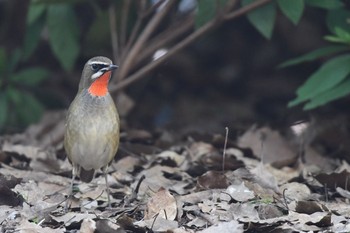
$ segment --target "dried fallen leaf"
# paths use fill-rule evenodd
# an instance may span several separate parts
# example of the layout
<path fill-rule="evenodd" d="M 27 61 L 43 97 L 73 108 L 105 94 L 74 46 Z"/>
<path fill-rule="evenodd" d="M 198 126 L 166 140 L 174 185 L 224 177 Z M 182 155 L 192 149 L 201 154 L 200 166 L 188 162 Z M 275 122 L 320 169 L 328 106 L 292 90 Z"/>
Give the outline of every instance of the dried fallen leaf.
<path fill-rule="evenodd" d="M 185 156 L 177 154 L 176 152 L 172 151 L 165 151 L 161 152 L 161 153 L 157 155 L 157 157 L 162 158 L 170 159 L 175 162 L 177 166 L 180 166 L 184 161 L 185 160 Z"/>
<path fill-rule="evenodd" d="M 65 229 L 63 228 L 57 229 L 53 229 L 49 227 L 42 227 L 38 224 L 36 224 L 24 219 L 24 220 L 21 221 L 18 227 L 16 227 L 16 232 L 23 233 L 61 233 L 65 232 Z"/>
<path fill-rule="evenodd" d="M 22 179 L 19 179 L 11 175 L 5 176 L 0 173 L 0 206 L 2 205 L 17 206 L 22 204 L 23 200 L 23 199 L 14 192 L 11 189 L 21 182 Z"/>
<path fill-rule="evenodd" d="M 150 219 L 141 221 L 140 222 L 136 222 L 135 225 L 141 227 L 148 227 L 150 230 L 151 228 L 153 232 L 167 232 L 172 230 L 178 228 L 179 225 L 177 221 L 167 219 L 163 219 L 165 218 L 155 216 L 154 219 Z"/>
<path fill-rule="evenodd" d="M 204 189 L 224 189 L 228 187 L 229 186 L 229 182 L 227 178 L 222 172 L 214 171 L 209 171 L 197 178 L 197 184 L 199 188 Z"/>
<path fill-rule="evenodd" d="M 244 232 L 243 229 L 243 224 L 241 224 L 237 221 L 236 220 L 232 220 L 229 222 L 221 222 L 216 225 L 210 227 L 204 230 L 197 232 L 204 233 L 219 233 L 217 232 L 224 233 L 229 233 L 236 232 L 234 233 Z"/>
<path fill-rule="evenodd" d="M 331 189 L 335 191 L 336 187 L 340 187 L 346 190 L 349 190 L 350 188 L 350 184 L 349 180 L 350 178 L 350 174 L 348 171 L 344 170 L 342 172 L 338 173 L 324 174 L 326 173 L 319 174 L 315 176 L 315 179 L 319 181 L 321 184 L 326 186 L 326 187 Z"/>
<path fill-rule="evenodd" d="M 228 187 L 225 192 L 220 195 L 222 196 L 220 197 L 225 198 L 225 193 L 227 196 L 227 194 L 235 200 L 240 202 L 244 202 L 254 198 L 255 197 L 254 193 L 245 186 L 244 182 L 242 182 L 238 184 L 233 184 Z"/>
<path fill-rule="evenodd" d="M 257 129 L 253 127 L 240 137 L 238 141 L 238 145 L 243 148 L 251 148 L 256 156 L 261 159 L 263 163 L 275 164 L 273 166 L 279 168 L 290 165 L 294 162 L 297 156 L 295 152 L 286 140 L 281 136 L 279 132 L 271 130 L 270 128 L 265 127 Z"/>
<path fill-rule="evenodd" d="M 169 220 L 174 220 L 176 217 L 177 212 L 177 208 L 176 199 L 171 195 L 169 191 L 162 188 L 155 193 L 147 203 L 145 218 L 147 220 L 155 218 L 153 217 L 161 218 Z"/>
<path fill-rule="evenodd" d="M 310 189 L 304 184 L 303 184 L 296 182 L 291 182 L 285 184 L 280 187 L 280 192 L 283 193 L 284 193 L 285 197 L 290 200 L 299 201 L 308 199 L 310 197 L 311 193 Z"/>
<path fill-rule="evenodd" d="M 256 176 L 254 176 L 254 181 L 258 183 L 261 187 L 274 190 L 275 192 L 279 192 L 278 187 L 278 185 L 276 179 L 274 175 L 270 173 L 268 169 L 269 165 L 264 165 L 263 163 L 259 163 L 259 165 L 249 171 Z"/>
<path fill-rule="evenodd" d="M 56 221 L 63 224 L 68 227 L 69 226 L 72 224 L 75 224 L 85 219 L 92 219 L 96 218 L 96 215 L 94 214 L 85 213 L 67 212 L 66 214 L 59 216 L 55 216 L 51 214 L 50 216 Z"/>
<path fill-rule="evenodd" d="M 80 228 L 80 232 L 89 233 L 94 233 L 96 229 L 96 222 L 94 220 L 87 218 L 85 219 L 84 219 L 82 223 Z"/>
<path fill-rule="evenodd" d="M 295 211 L 299 213 L 312 214 L 316 212 L 328 212 L 329 210 L 326 206 L 322 204 L 315 201 L 298 201 L 296 206 Z"/>

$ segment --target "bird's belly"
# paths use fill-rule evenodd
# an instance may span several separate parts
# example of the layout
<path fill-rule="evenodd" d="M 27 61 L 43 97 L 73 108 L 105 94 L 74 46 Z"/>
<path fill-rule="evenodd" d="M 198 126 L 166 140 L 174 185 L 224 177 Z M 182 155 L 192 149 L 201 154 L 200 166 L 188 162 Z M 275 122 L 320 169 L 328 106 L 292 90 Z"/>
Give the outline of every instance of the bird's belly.
<path fill-rule="evenodd" d="M 117 150 L 119 142 L 119 126 L 116 120 L 107 121 L 99 117 L 95 118 L 80 120 L 79 123 L 73 120 L 69 123 L 70 127 L 67 131 L 67 140 L 69 140 L 70 148 L 70 159 L 73 164 L 81 166 L 86 170 L 99 169 L 107 165 L 113 158 Z"/>
<path fill-rule="evenodd" d="M 99 169 L 107 165 L 111 160 L 113 156 L 110 143 L 107 142 L 107 139 L 102 136 L 101 138 L 97 138 L 91 139 L 83 137 L 79 138 L 75 142 L 72 147 L 72 152 L 75 156 L 72 157 L 73 164 L 78 164 L 86 170 Z"/>

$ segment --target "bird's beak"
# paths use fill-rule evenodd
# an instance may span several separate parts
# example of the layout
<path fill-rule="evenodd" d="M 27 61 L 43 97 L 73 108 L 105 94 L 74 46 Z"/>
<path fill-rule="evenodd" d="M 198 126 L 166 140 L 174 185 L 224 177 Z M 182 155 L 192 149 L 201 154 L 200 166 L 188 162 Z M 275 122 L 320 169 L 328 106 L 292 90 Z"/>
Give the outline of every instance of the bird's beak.
<path fill-rule="evenodd" d="M 106 69 L 106 71 L 111 71 L 116 69 L 119 67 L 116 65 L 113 64 L 109 65 Z"/>

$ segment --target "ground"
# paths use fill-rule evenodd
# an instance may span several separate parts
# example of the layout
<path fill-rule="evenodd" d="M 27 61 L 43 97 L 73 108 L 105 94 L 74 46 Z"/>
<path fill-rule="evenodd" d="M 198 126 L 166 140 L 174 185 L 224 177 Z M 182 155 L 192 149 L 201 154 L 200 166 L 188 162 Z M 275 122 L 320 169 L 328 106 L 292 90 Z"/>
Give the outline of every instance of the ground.
<path fill-rule="evenodd" d="M 71 166 L 67 160 L 62 146 L 63 118 L 64 112 L 52 112 L 46 114 L 41 122 L 28 128 L 24 133 L 2 137 L 2 146 L 0 174 L 0 212 L 1 232 L 79 232 L 311 232 L 350 232 L 349 218 L 350 208 L 348 204 L 350 167 L 346 161 L 325 156 L 306 142 L 310 125 L 303 123 L 292 127 L 289 134 L 279 132 L 268 127 L 251 127 L 237 137 L 232 137 L 232 129 L 223 130 L 222 134 L 210 134 L 185 132 L 181 136 L 165 130 L 154 132 L 143 130 L 130 129 L 122 132 L 120 149 L 107 172 L 112 199 L 112 206 L 108 209 L 104 178 L 100 171 L 91 183 L 86 183 L 76 180 L 74 184 L 74 197 L 69 202 L 68 211 L 64 209 L 69 191 L 71 172 Z"/>

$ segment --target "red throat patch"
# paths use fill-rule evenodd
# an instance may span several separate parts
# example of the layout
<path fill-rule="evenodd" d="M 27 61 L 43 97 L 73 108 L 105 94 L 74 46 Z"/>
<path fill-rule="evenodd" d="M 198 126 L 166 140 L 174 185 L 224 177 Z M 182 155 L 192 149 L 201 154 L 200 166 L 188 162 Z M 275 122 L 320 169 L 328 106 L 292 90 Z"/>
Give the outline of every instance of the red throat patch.
<path fill-rule="evenodd" d="M 100 96 L 98 97 L 105 96 L 108 92 L 108 83 L 110 78 L 111 72 L 112 71 L 107 71 L 109 72 L 106 72 L 101 76 L 94 81 L 93 82 L 89 88 L 88 90 L 91 95 L 96 96 Z"/>

